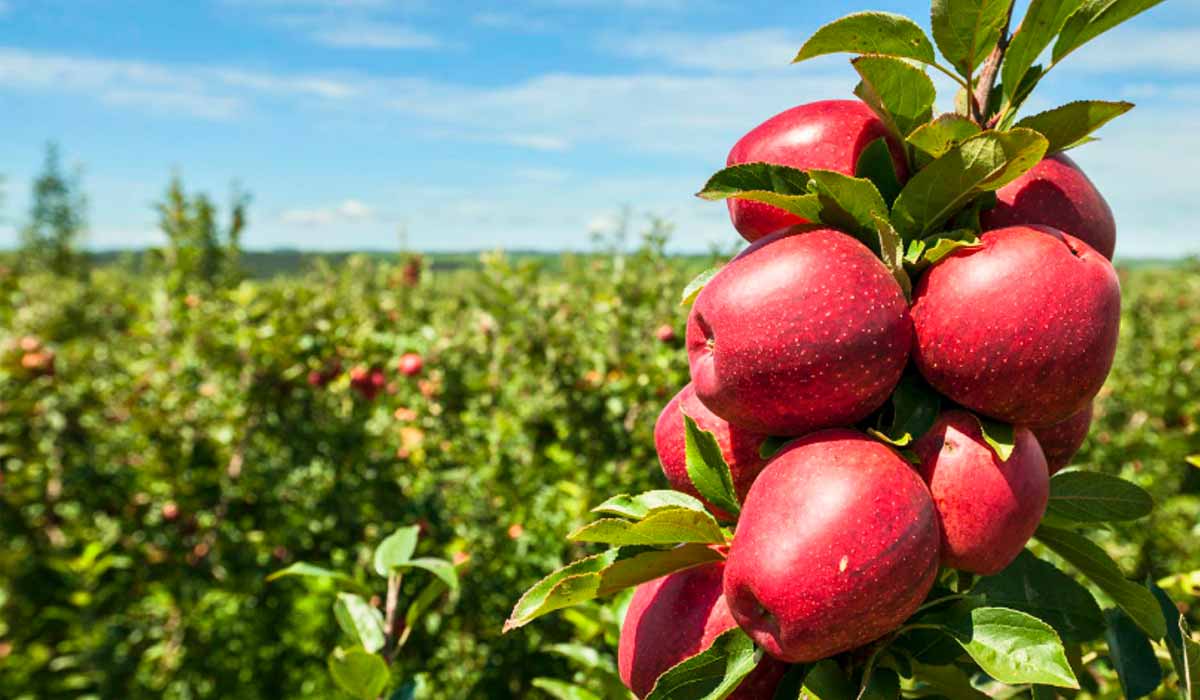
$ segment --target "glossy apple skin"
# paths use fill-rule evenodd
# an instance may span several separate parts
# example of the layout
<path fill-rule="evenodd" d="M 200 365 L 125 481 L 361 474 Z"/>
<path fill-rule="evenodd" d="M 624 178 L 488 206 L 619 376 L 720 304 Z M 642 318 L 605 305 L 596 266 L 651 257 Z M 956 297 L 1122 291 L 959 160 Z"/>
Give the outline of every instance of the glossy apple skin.
<path fill-rule="evenodd" d="M 898 284 L 869 249 L 846 234 L 825 228 L 800 232 L 782 231 L 756 242 L 731 261 L 701 291 L 692 308 L 687 327 L 687 344 L 692 380 L 700 400 L 716 415 L 746 430 L 777 436 L 798 436 L 824 427 L 851 425 L 884 403 L 903 372 L 913 337 L 907 302 Z"/>
<path fill-rule="evenodd" d="M 722 594 L 723 563 L 712 563 L 666 576 L 638 586 L 632 598 L 622 627 L 618 651 L 618 666 L 621 679 L 640 699 L 648 695 L 661 674 L 678 663 L 707 649 L 720 634 L 737 626 Z M 766 656 L 729 698 L 736 700 L 754 700 L 770 697 L 787 669 L 786 665 Z"/>
<path fill-rule="evenodd" d="M 1089 432 L 1093 417 L 1094 404 L 1090 401 L 1084 408 L 1066 419 L 1051 425 L 1031 428 L 1046 458 L 1049 472 L 1051 476 L 1070 464 L 1071 460 L 1081 447 Z"/>
<path fill-rule="evenodd" d="M 727 158 L 727 166 L 756 162 L 763 162 L 803 169 L 822 169 L 853 175 L 860 155 L 871 142 L 879 138 L 886 138 L 901 182 L 907 177 L 906 159 L 902 148 L 891 139 L 885 126 L 865 104 L 857 100 L 825 100 L 797 106 L 772 117 L 749 132 L 734 145 Z M 781 229 L 804 223 L 804 219 L 767 204 L 732 199 L 727 202 L 733 225 L 745 239 L 752 242 Z"/>
<path fill-rule="evenodd" d="M 916 337 L 913 358 L 922 375 L 938 391 L 973 411 L 1019 425 L 1045 425 L 1060 421 L 1080 410 L 1100 389 L 1111 368 L 1119 331 L 1120 291 L 1116 273 L 1108 260 L 1078 239 L 1050 228 L 1020 226 L 984 232 L 981 247 L 960 249 L 931 268 L 917 283 L 913 296 L 912 316 Z"/>
<path fill-rule="evenodd" d="M 720 519 L 731 520 L 731 515 L 703 499 L 692 483 L 687 473 L 684 415 L 691 417 L 700 429 L 712 432 L 730 469 L 735 490 L 740 500 L 744 500 L 754 480 L 768 462 L 759 455 L 759 448 L 767 436 L 738 428 L 717 416 L 705 407 L 696 396 L 694 386 L 689 383 L 662 410 L 655 427 L 655 441 L 658 457 L 664 473 L 672 488 L 698 498 Z"/>
<path fill-rule="evenodd" d="M 1015 180 L 997 191 L 997 206 L 980 214 L 984 231 L 1024 224 L 1044 225 L 1058 229 L 1083 241 L 1110 260 L 1113 256 L 1116 242 L 1116 227 L 1111 208 L 1092 182 L 1071 158 L 1061 152 L 1045 159 Z"/>
<path fill-rule="evenodd" d="M 818 432 L 794 442 L 771 461 L 754 484 L 744 505 L 727 561 L 724 592 L 735 620 L 768 654 L 790 663 L 814 661 L 864 645 L 894 630 L 916 611 L 933 585 L 938 571 L 940 537 L 936 513 L 928 489 L 915 470 L 892 449 L 853 430 L 837 429 Z"/>
<path fill-rule="evenodd" d="M 920 472 L 928 485 L 937 510 L 941 533 L 942 565 L 982 575 L 997 574 L 1014 560 L 1034 533 L 1046 509 L 1049 492 L 1049 476 L 1045 458 L 1033 433 L 1026 427 L 1016 427 L 1014 449 L 1008 460 L 1002 462 L 985 441 L 978 420 L 967 411 L 953 410 L 941 415 L 931 430 L 915 443 L 914 450 L 921 459 Z"/>

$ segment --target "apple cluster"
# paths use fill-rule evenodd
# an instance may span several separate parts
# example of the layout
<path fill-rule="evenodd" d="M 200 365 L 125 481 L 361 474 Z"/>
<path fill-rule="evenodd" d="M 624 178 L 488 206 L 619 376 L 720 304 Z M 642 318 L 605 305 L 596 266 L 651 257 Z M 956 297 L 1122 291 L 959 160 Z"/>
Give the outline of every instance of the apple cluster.
<path fill-rule="evenodd" d="M 704 500 L 689 478 L 685 416 L 716 439 L 742 506 L 736 515 L 706 502 L 713 515 L 737 527 L 725 558 L 645 583 L 636 590 L 624 624 L 619 649 L 620 676 L 635 694 L 644 698 L 664 671 L 704 649 L 720 634 L 738 625 L 768 654 L 731 698 L 768 697 L 789 663 L 812 662 L 863 646 L 895 630 L 923 604 L 943 566 L 978 575 L 996 574 L 1014 560 L 1031 538 L 1047 507 L 1050 475 L 1068 464 L 1089 431 L 1093 401 L 1111 367 L 1118 335 L 1120 290 L 1112 264 L 1116 228 L 1105 200 L 1076 164 L 1062 153 L 1051 155 L 996 192 L 994 205 L 979 212 L 980 236 L 920 271 L 907 292 L 876 253 L 855 237 L 759 201 L 728 200 L 733 226 L 751 244 L 706 283 L 692 304 L 685 337 L 692 380 L 663 409 L 654 432 L 662 469 L 673 488 Z M 860 101 L 806 103 L 773 117 L 746 134 L 730 151 L 728 164 L 763 163 L 853 175 L 867 145 L 884 138 L 900 182 L 908 176 L 903 147 L 871 109 Z M 876 429 L 894 411 L 897 388 L 906 382 L 938 397 L 939 412 L 908 443 L 891 440 Z M 1009 439 L 992 439 L 999 425 Z"/>

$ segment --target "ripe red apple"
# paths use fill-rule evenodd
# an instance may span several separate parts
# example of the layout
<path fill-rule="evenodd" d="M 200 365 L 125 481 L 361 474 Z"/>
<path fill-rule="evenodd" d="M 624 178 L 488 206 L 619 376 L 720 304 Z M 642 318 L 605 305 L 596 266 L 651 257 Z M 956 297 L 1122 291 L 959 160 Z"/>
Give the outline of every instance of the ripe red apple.
<path fill-rule="evenodd" d="M 676 339 L 676 333 L 674 327 L 668 324 L 663 324 L 657 328 L 655 334 L 657 339 L 661 342 L 665 344 L 673 343 Z"/>
<path fill-rule="evenodd" d="M 997 574 L 1014 560 L 1034 533 L 1046 509 L 1049 493 L 1049 476 L 1044 455 L 1033 433 L 1025 427 L 1016 427 L 1014 449 L 1007 461 L 1002 461 L 984 440 L 978 419 L 966 411 L 954 410 L 941 415 L 931 430 L 915 443 L 914 450 L 921 459 L 920 472 L 930 489 L 938 514 L 942 536 L 942 565 L 982 575 Z"/>
<path fill-rule="evenodd" d="M 1100 389 L 1111 367 L 1118 337 L 1120 292 L 1117 276 L 1110 262 L 1081 240 L 1048 227 L 1016 226 L 983 233 L 980 247 L 960 249 L 927 271 L 914 288 L 912 315 L 916 336 L 913 356 L 918 369 L 933 387 L 961 405 L 988 416 L 1023 425 L 1044 425 L 1063 420 L 1082 409 Z"/>
<path fill-rule="evenodd" d="M 936 511 L 926 485 L 906 461 L 882 443 L 851 430 L 839 429 L 817 432 L 795 442 L 775 457 L 759 476 L 746 499 L 727 561 L 724 592 L 737 623 L 771 656 L 794 663 L 818 660 L 864 645 L 892 631 L 917 610 L 933 585 L 938 571 L 939 535 Z"/>
<path fill-rule="evenodd" d="M 739 498 L 744 499 L 756 477 L 766 464 L 766 460 L 759 456 L 759 449 L 766 436 L 733 426 L 710 411 L 698 399 L 693 385 L 689 383 L 663 408 L 655 427 L 655 441 L 660 464 L 672 488 L 700 499 L 719 518 L 729 520 L 731 515 L 703 500 L 688 476 L 686 462 L 684 414 L 691 417 L 702 430 L 712 432 L 730 469 L 735 490 Z"/>
<path fill-rule="evenodd" d="M 618 653 L 618 666 L 621 679 L 637 697 L 642 698 L 649 694 L 660 675 L 678 663 L 707 649 L 720 634 L 737 626 L 722 594 L 723 563 L 711 563 L 663 577 L 639 586 L 631 599 L 621 631 Z M 754 700 L 771 697 L 787 667 L 771 658 L 765 657 L 729 698 L 733 700 Z"/>
<path fill-rule="evenodd" d="M 360 365 L 351 369 L 350 373 L 351 387 L 368 401 L 373 400 L 383 388 L 386 383 L 386 377 L 380 368 L 370 368 Z"/>
<path fill-rule="evenodd" d="M 406 353 L 400 359 L 398 363 L 398 370 L 403 374 L 407 376 L 414 376 L 420 373 L 423 367 L 423 359 L 418 353 Z"/>
<path fill-rule="evenodd" d="M 882 405 L 901 377 L 912 342 L 912 328 L 905 296 L 895 280 L 868 248 L 846 234 L 828 229 L 802 230 L 790 229 L 757 241 L 726 265 L 701 291 L 691 310 L 687 331 L 687 346 L 692 379 L 699 398 L 713 413 L 746 430 L 777 436 L 801 435 L 824 427 L 851 425 Z"/>
<path fill-rule="evenodd" d="M 822 169 L 853 175 L 860 155 L 871 142 L 882 137 L 887 138 L 893 162 L 902 181 L 908 176 L 904 150 L 890 138 L 886 127 L 864 103 L 856 100 L 825 100 L 798 106 L 776 115 L 753 129 L 739 140 L 730 151 L 727 161 L 729 166 L 753 162 L 763 162 L 803 169 Z M 730 199 L 728 205 L 733 225 L 745 239 L 751 242 L 781 229 L 805 222 L 802 218 L 766 204 L 749 201 Z"/>
<path fill-rule="evenodd" d="M 983 212 L 980 219 L 984 229 L 988 230 L 1023 224 L 1032 224 L 1049 226 L 1079 238 L 1111 261 L 1115 249 L 1116 227 L 1112 212 L 1104 198 L 1075 162 L 1065 154 L 1059 153 L 1045 159 L 1015 180 L 997 191 L 998 203 L 993 209 Z"/>
<path fill-rule="evenodd" d="M 1089 402 L 1085 407 L 1065 420 L 1047 426 L 1031 428 L 1046 458 L 1049 472 L 1051 476 L 1068 465 L 1088 435 L 1093 416 L 1093 403 Z"/>

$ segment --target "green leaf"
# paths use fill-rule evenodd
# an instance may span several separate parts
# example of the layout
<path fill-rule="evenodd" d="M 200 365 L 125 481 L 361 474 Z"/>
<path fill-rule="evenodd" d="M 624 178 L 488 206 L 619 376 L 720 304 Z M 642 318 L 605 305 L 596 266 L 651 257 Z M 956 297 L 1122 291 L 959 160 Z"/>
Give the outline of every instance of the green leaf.
<path fill-rule="evenodd" d="M 389 536 L 375 549 L 373 562 L 375 570 L 380 576 L 387 577 L 393 568 L 408 561 L 415 551 L 420 532 L 419 526 L 402 527 Z"/>
<path fill-rule="evenodd" d="M 1200 646 L 1191 637 L 1187 621 L 1165 591 L 1152 581 L 1148 581 L 1147 585 L 1159 603 L 1167 623 L 1167 633 L 1164 640 L 1168 649 L 1172 663 L 1178 677 L 1181 694 L 1185 700 L 1200 700 Z"/>
<path fill-rule="evenodd" d="M 770 459 L 780 452 L 787 444 L 796 439 L 795 437 L 789 437 L 769 436 L 761 443 L 758 452 L 761 459 Z"/>
<path fill-rule="evenodd" d="M 804 689 L 807 695 L 815 700 L 854 700 L 857 693 L 853 685 L 836 661 L 830 659 L 826 659 L 815 664 L 808 672 L 805 678 Z"/>
<path fill-rule="evenodd" d="M 1067 20 L 1058 36 L 1052 52 L 1052 60 L 1055 65 L 1072 52 L 1087 42 L 1112 28 L 1161 3 L 1164 0 L 1086 0 Z"/>
<path fill-rule="evenodd" d="M 611 665 L 595 648 L 581 644 L 571 643 L 552 644 L 545 650 L 573 661 L 586 669 L 605 668 Z"/>
<path fill-rule="evenodd" d="M 971 120 L 958 114 L 949 113 L 940 115 L 932 121 L 920 126 L 907 136 L 906 141 L 911 144 L 918 154 L 917 167 L 920 168 L 935 159 L 940 157 L 957 145 L 981 132 L 980 127 Z"/>
<path fill-rule="evenodd" d="M 558 700 L 601 700 L 599 696 L 579 686 L 555 679 L 542 677 L 533 679 L 532 685 L 542 690 L 549 696 Z"/>
<path fill-rule="evenodd" d="M 1003 463 L 1010 458 L 1015 447 L 1015 430 L 1012 424 L 976 415 L 985 441 Z"/>
<path fill-rule="evenodd" d="M 542 615 L 600 597 L 604 597 L 619 591 L 674 572 L 723 559 L 720 553 L 703 544 L 690 544 L 670 549 L 662 549 L 646 547 L 623 547 L 579 560 L 557 570 L 541 580 L 527 591 L 517 603 L 504 626 L 505 632 L 525 625 Z"/>
<path fill-rule="evenodd" d="M 1078 144 L 1106 123 L 1132 109 L 1134 104 L 1127 102 L 1085 101 L 1075 101 L 1047 111 L 1027 117 L 1017 123 L 1016 127 L 1032 129 L 1046 136 L 1049 144 L 1047 154 L 1053 153 L 1070 148 Z"/>
<path fill-rule="evenodd" d="M 653 490 L 634 496 L 623 494 L 613 497 L 596 507 L 590 512 L 615 515 L 636 520 L 642 519 L 656 511 L 668 508 L 684 508 L 702 512 L 705 510 L 703 503 L 688 494 L 672 490 Z"/>
<path fill-rule="evenodd" d="M 858 700 L 898 700 L 901 696 L 899 675 L 893 670 L 889 668 L 875 668 L 858 696 Z"/>
<path fill-rule="evenodd" d="M 1014 34 L 1006 51 L 1001 70 L 1001 80 L 1004 97 L 1013 103 L 1018 88 L 1037 59 L 1050 44 L 1068 18 L 1084 0 L 1032 0 L 1018 31 Z"/>
<path fill-rule="evenodd" d="M 890 443 L 899 447 L 907 446 L 921 437 L 932 427 L 940 411 L 940 396 L 914 372 L 906 372 L 899 381 L 890 399 L 891 417 L 886 426 L 881 422 L 878 430 L 873 431 Z"/>
<path fill-rule="evenodd" d="M 888 207 L 874 184 L 869 179 L 852 177 L 833 171 L 815 169 L 808 171 L 810 182 L 809 189 L 817 195 L 820 208 L 814 220 L 852 235 L 874 250 L 878 242 L 875 223 L 876 219 L 887 217 Z"/>
<path fill-rule="evenodd" d="M 808 186 L 809 178 L 806 171 L 784 166 L 761 162 L 753 162 L 731 166 L 723 169 L 711 176 L 697 196 L 705 200 L 715 201 L 737 196 L 743 197 L 750 193 L 760 192 L 780 196 L 797 196 L 809 194 Z"/>
<path fill-rule="evenodd" d="M 689 478 L 702 497 L 715 506 L 734 516 L 740 512 L 740 505 L 734 488 L 730 469 L 724 458 L 714 435 L 710 432 L 701 430 L 690 416 L 684 415 L 686 468 Z"/>
<path fill-rule="evenodd" d="M 969 138 L 949 150 L 913 176 L 903 188 L 892 209 L 892 222 L 906 240 L 926 237 L 981 193 L 1000 188 L 1039 162 L 1044 154 L 1047 143 L 1045 137 L 1029 129 L 1015 129 L 1007 132 L 986 131 Z"/>
<path fill-rule="evenodd" d="M 812 667 L 807 664 L 791 664 L 776 688 L 771 700 L 799 700 L 803 691 L 806 677 Z"/>
<path fill-rule="evenodd" d="M 879 116 L 897 138 L 901 141 L 918 126 L 930 120 L 936 95 L 934 84 L 924 71 L 902 59 L 885 56 L 872 55 L 855 58 L 851 62 L 861 79 L 854 93 Z"/>
<path fill-rule="evenodd" d="M 458 587 L 458 581 L 457 570 L 451 562 L 437 558 L 424 557 L 410 560 L 399 566 L 400 569 L 417 568 L 425 570 L 433 574 L 445 583 L 451 589 L 455 591 Z"/>
<path fill-rule="evenodd" d="M 1105 623 L 1100 609 L 1091 593 L 1073 579 L 1048 562 L 1041 560 L 1025 549 L 1007 568 L 998 574 L 980 579 L 971 590 L 972 595 L 981 595 L 988 605 L 1019 610 L 1045 621 L 1058 632 L 1063 640 L 1080 642 L 1091 641 L 1104 633 Z"/>
<path fill-rule="evenodd" d="M 932 0 L 931 24 L 934 40 L 941 52 L 964 78 L 970 78 L 977 67 L 981 65 L 995 47 L 998 41 L 1013 0 Z"/>
<path fill-rule="evenodd" d="M 1068 521 L 1084 523 L 1134 520 L 1150 514 L 1154 505 L 1152 496 L 1140 487 L 1121 478 L 1097 472 L 1081 471 L 1069 471 L 1056 473 L 1050 482 L 1050 493 L 1047 513 Z"/>
<path fill-rule="evenodd" d="M 969 248 L 982 246 L 982 242 L 972 230 L 959 229 L 941 234 L 937 234 L 921 241 L 913 241 L 919 245 L 914 247 L 911 243 L 905 259 L 916 273 L 938 262 L 960 248 Z"/>
<path fill-rule="evenodd" d="M 897 282 L 907 299 L 911 300 L 912 290 L 912 283 L 904 265 L 904 246 L 902 240 L 885 216 L 875 215 L 874 220 L 878 238 L 879 257 Z"/>
<path fill-rule="evenodd" d="M 932 44 L 918 24 L 901 15 L 884 12 L 859 12 L 844 17 L 820 28 L 805 43 L 794 58 L 793 63 L 823 55 L 839 53 L 873 54 L 908 58 L 927 63 L 934 63 L 935 56 Z"/>
<path fill-rule="evenodd" d="M 407 641 L 407 636 L 420 619 L 449 588 L 441 578 L 435 578 L 425 585 L 421 591 L 410 603 L 405 614 L 405 631 L 402 638 Z"/>
<path fill-rule="evenodd" d="M 269 582 L 285 577 L 291 576 L 312 578 L 330 579 L 349 584 L 357 587 L 362 585 L 348 575 L 303 562 L 297 562 L 285 568 L 268 575 L 265 580 Z"/>
<path fill-rule="evenodd" d="M 740 628 L 734 627 L 718 636 L 709 648 L 680 662 L 663 673 L 658 679 L 646 700 L 722 700 L 728 697 L 756 667 L 762 657 L 762 652 Z"/>
<path fill-rule="evenodd" d="M 705 270 L 700 273 L 689 282 L 684 289 L 681 295 L 680 306 L 687 306 L 691 304 L 707 284 L 720 270 L 722 266 L 716 266 Z"/>
<path fill-rule="evenodd" d="M 1059 687 L 1078 688 L 1078 683 L 1068 663 L 1063 645 L 1054 629 L 1039 619 L 1020 611 L 995 607 L 979 607 L 968 610 L 947 624 L 947 630 L 985 672 L 1002 683 L 1011 684 L 1037 683 Z"/>
<path fill-rule="evenodd" d="M 382 658 L 357 647 L 345 650 L 339 647 L 334 649 L 327 658 L 327 665 L 330 673 L 337 686 L 349 694 L 361 700 L 376 700 L 386 687 L 391 677 L 386 664 Z"/>
<path fill-rule="evenodd" d="M 382 649 L 385 643 L 384 621 L 381 613 L 360 596 L 346 593 L 339 593 L 334 606 L 335 619 L 344 632 L 361 643 L 366 652 L 374 653 Z"/>
<path fill-rule="evenodd" d="M 1185 461 L 1192 466 L 1200 468 L 1200 455 L 1192 455 L 1185 458 Z"/>
<path fill-rule="evenodd" d="M 1036 538 L 1078 570 L 1111 598 L 1123 610 L 1154 640 L 1162 639 L 1166 633 L 1166 623 L 1158 603 L 1149 590 L 1125 578 L 1116 564 L 1102 549 L 1083 536 L 1070 531 L 1041 525 L 1035 534 Z"/>
<path fill-rule="evenodd" d="M 1119 609 L 1109 609 L 1104 612 L 1107 628 L 1105 635 L 1110 658 L 1117 673 L 1125 699 L 1135 700 L 1150 694 L 1162 683 L 1162 671 L 1150 641 L 1138 626 Z"/>
<path fill-rule="evenodd" d="M 889 207 L 901 190 L 902 184 L 897 176 L 895 164 L 886 140 L 881 137 L 869 143 L 860 154 L 856 164 L 855 177 L 868 179 L 872 182 Z"/>
<path fill-rule="evenodd" d="M 619 546 L 632 545 L 672 545 L 682 543 L 696 543 L 717 544 L 725 542 L 725 537 L 715 518 L 705 511 L 698 511 L 688 508 L 671 507 L 658 510 L 637 522 L 619 518 L 607 518 L 595 521 L 578 529 L 567 536 L 571 541 L 599 543 Z"/>

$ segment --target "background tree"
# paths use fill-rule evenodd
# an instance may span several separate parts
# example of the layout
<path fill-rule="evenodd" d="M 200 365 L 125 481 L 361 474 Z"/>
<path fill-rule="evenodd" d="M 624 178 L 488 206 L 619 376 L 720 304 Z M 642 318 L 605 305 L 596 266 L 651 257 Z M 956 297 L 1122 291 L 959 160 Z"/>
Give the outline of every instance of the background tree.
<path fill-rule="evenodd" d="M 78 252 L 79 243 L 86 228 L 86 198 L 82 191 L 79 173 L 69 175 L 63 171 L 59 150 L 55 143 L 47 144 L 42 172 L 32 182 L 32 202 L 28 222 L 21 233 L 23 260 L 46 268 L 57 274 L 64 275 L 78 274 L 82 270 L 85 258 Z"/>
<path fill-rule="evenodd" d="M 196 284 L 207 286 L 223 286 L 234 283 L 241 278 L 239 264 L 241 252 L 240 246 L 241 234 L 247 224 L 247 213 L 250 197 L 235 184 L 232 192 L 228 223 L 223 227 L 219 224 L 217 207 L 209 196 L 203 193 L 188 194 L 180 178 L 177 174 L 172 178 L 162 201 L 155 205 L 160 217 L 160 227 L 167 239 L 167 245 L 163 253 L 163 263 L 168 272 L 172 291 L 186 290 Z"/>

